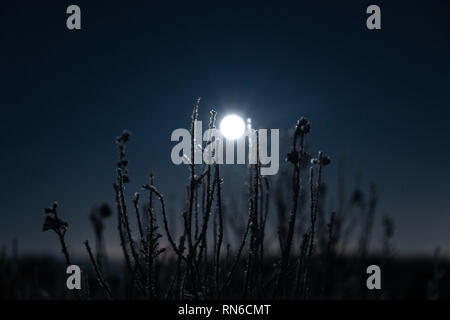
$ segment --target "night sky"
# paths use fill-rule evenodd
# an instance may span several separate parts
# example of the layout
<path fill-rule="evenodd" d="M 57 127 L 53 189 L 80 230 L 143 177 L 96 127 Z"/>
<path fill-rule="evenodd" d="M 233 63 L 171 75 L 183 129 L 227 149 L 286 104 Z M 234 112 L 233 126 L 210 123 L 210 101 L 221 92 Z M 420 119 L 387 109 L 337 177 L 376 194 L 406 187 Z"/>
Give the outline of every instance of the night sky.
<path fill-rule="evenodd" d="M 206 121 L 210 107 L 215 108 L 221 117 L 231 111 L 252 119 L 258 127 L 289 130 L 300 116 L 307 116 L 312 126 L 310 142 L 314 150 L 323 149 L 333 160 L 345 156 L 349 187 L 353 187 L 357 171 L 361 171 L 363 188 L 374 181 L 380 188 L 379 216 L 389 213 L 396 223 L 395 245 L 399 253 L 430 253 L 440 244 L 445 254 L 450 251 L 450 127 L 450 5 L 449 1 L 317 1 L 260 1 L 256 2 L 206 1 L 159 1 L 22 1 L 2 0 L 0 4 L 0 139 L 1 145 L 0 244 L 9 245 L 14 238 L 18 239 L 21 252 L 58 252 L 54 234 L 42 233 L 43 209 L 57 199 L 60 204 L 60 215 L 71 224 L 67 240 L 74 251 L 82 249 L 81 240 L 94 237 L 87 217 L 92 205 L 106 202 L 114 206 L 113 183 L 117 156 L 115 137 L 127 128 L 133 134 L 129 149 L 131 183 L 128 188 L 129 196 L 143 184 L 149 172 L 155 172 L 160 190 L 168 196 L 184 192 L 188 174 L 186 168 L 176 167 L 170 162 L 170 133 L 177 128 L 187 128 L 195 97 L 202 96 L 201 115 Z M 80 5 L 82 13 L 82 31 L 69 31 L 66 27 L 66 9 L 69 4 Z M 366 7 L 378 3 L 382 13 L 382 30 L 370 31 L 366 29 Z M 338 164 L 334 161 L 324 180 L 335 181 Z M 117 230 L 112 218 L 107 230 L 112 234 Z M 119 243 L 114 235 L 109 246 Z"/>

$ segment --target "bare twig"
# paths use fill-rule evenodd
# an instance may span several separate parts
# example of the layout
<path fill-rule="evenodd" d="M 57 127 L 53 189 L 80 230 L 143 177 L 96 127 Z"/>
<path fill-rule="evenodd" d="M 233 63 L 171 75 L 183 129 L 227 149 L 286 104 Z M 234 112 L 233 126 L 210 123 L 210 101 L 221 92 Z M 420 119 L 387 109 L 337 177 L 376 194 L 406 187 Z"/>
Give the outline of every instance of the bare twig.
<path fill-rule="evenodd" d="M 95 272 L 96 272 L 97 278 L 101 287 L 105 290 L 109 298 L 116 301 L 116 297 L 113 295 L 109 286 L 104 279 L 104 278 L 95 260 L 90 247 L 87 239 L 84 243 L 92 264 L 93 264 Z"/>

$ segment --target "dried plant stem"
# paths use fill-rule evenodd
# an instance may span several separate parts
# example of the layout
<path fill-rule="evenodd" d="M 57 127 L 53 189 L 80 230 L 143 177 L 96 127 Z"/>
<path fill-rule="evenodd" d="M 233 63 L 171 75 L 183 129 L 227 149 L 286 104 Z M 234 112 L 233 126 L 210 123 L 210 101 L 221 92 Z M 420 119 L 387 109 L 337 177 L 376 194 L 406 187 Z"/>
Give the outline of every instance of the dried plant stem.
<path fill-rule="evenodd" d="M 66 261 L 67 266 L 68 266 L 72 265 L 68 251 L 67 246 L 64 239 L 64 235 L 60 232 L 56 232 L 61 245 L 62 251 Z M 81 294 L 80 294 L 79 290 L 73 290 L 75 296 L 77 300 L 82 300 Z"/>
<path fill-rule="evenodd" d="M 67 266 L 68 266 L 72 265 L 68 251 L 64 238 L 64 235 L 59 232 L 56 232 L 58 236 L 58 238 L 60 242 L 62 251 L 66 261 Z"/>
<path fill-rule="evenodd" d="M 314 249 L 315 229 L 316 222 L 318 213 L 319 202 L 320 196 L 321 180 L 323 164 L 323 153 L 319 151 L 318 160 L 317 158 L 318 166 L 318 175 L 317 180 L 316 187 L 314 187 L 314 169 L 312 166 L 310 169 L 310 178 L 309 182 L 310 186 L 310 195 L 311 199 L 310 218 L 311 222 L 310 231 L 310 242 L 306 261 L 305 278 L 305 282 L 304 299 L 308 298 L 310 292 L 311 274 L 311 261 Z"/>
<path fill-rule="evenodd" d="M 334 234 L 335 224 L 335 220 L 336 212 L 333 211 L 331 214 L 330 221 L 328 225 L 328 240 L 326 254 L 326 259 L 329 260 L 331 255 L 334 248 L 334 239 L 335 235 Z"/>
<path fill-rule="evenodd" d="M 310 228 L 309 241 L 307 252 L 306 263 L 304 274 L 304 280 L 303 295 L 303 299 L 307 299 L 309 293 L 310 275 L 310 271 L 311 259 L 313 251 L 314 244 L 315 230 L 315 223 L 316 219 L 315 212 L 315 205 L 316 197 L 315 193 L 313 180 L 314 176 L 314 168 L 310 167 L 309 181 L 310 191 L 310 218 L 311 224 Z"/>
<path fill-rule="evenodd" d="M 264 245 L 265 231 L 266 225 L 269 209 L 270 189 L 269 180 L 267 177 L 264 177 L 265 187 L 265 193 L 264 210 L 263 217 L 261 221 L 260 234 L 261 241 L 260 248 L 260 257 L 261 261 L 263 260 L 264 256 Z M 262 209 L 261 212 L 263 212 Z"/>
<path fill-rule="evenodd" d="M 201 229 L 198 236 L 197 240 L 195 242 L 193 250 L 196 252 L 199 245 L 200 245 L 196 265 L 197 263 L 196 269 L 202 261 L 203 254 L 206 250 L 207 246 L 207 242 L 206 235 L 207 230 L 210 216 L 216 183 L 216 181 L 214 178 L 211 186 L 211 165 L 207 163 L 207 167 L 202 174 L 200 178 L 206 177 L 206 206 L 203 206 L 203 219 Z M 211 110 L 210 113 L 209 125 L 209 129 L 215 128 L 216 114 L 217 114 L 215 110 Z M 205 267 L 206 269 L 206 263 L 207 255 L 205 252 Z"/>
<path fill-rule="evenodd" d="M 254 217 L 254 205 L 255 205 L 253 181 L 253 166 L 249 160 L 248 171 L 248 206 L 249 224 L 250 240 L 249 247 L 245 269 L 245 279 L 243 296 L 245 300 L 246 299 L 250 290 L 249 291 L 250 281 L 253 261 L 253 252 L 252 254 L 254 239 L 254 229 L 255 224 Z M 249 151 L 254 150 L 253 144 L 254 146 L 253 136 L 251 133 L 251 123 L 248 119 L 247 126 L 248 134 Z M 250 160 L 251 154 L 249 158 Z"/>
<path fill-rule="evenodd" d="M 144 288 L 135 276 L 137 269 L 138 264 L 136 262 L 137 253 L 133 254 L 133 249 L 131 253 L 135 260 L 135 264 L 134 269 L 131 263 L 130 255 L 127 248 L 127 240 L 126 236 L 128 236 L 128 240 L 131 249 L 132 244 L 129 241 L 131 237 L 131 232 L 129 233 L 126 227 L 127 223 L 124 221 L 128 221 L 127 220 L 124 215 L 124 206 L 123 192 L 120 191 L 120 185 L 114 184 L 114 187 L 116 191 L 116 199 L 118 206 L 118 227 L 120 238 L 120 240 L 126 263 L 126 265 L 132 280 L 132 284 L 130 288 L 129 295 L 131 298 L 133 290 L 133 284 L 136 284 L 137 288 L 142 292 L 145 292 Z M 123 229 L 125 226 L 125 230 Z M 120 171 L 120 169 L 117 170 Z"/>
<path fill-rule="evenodd" d="M 262 240 L 260 230 L 260 226 L 262 222 L 262 206 L 259 206 L 260 196 L 261 180 L 259 156 L 259 138 L 258 131 L 256 131 L 256 160 L 254 180 L 254 189 L 253 193 L 254 197 L 253 204 L 253 217 L 254 227 L 252 231 L 253 235 L 252 239 L 253 239 L 252 249 L 253 259 L 253 264 L 252 268 L 253 276 L 251 286 L 255 288 L 255 280 L 256 282 L 256 287 L 258 296 L 260 293 L 260 286 L 262 282 L 261 279 L 256 278 L 261 274 L 257 273 L 262 269 L 262 262 L 259 258 L 260 248 Z M 261 220 L 260 217 L 260 211 L 261 213 Z"/>
<path fill-rule="evenodd" d="M 297 124 L 294 135 L 291 153 L 292 157 L 291 161 L 294 166 L 294 171 L 292 183 L 293 192 L 292 203 L 292 208 L 290 214 L 288 225 L 288 230 L 286 240 L 282 252 L 282 257 L 279 275 L 275 287 L 274 297 L 280 294 L 284 286 L 286 272 L 288 268 L 296 220 L 298 208 L 298 203 L 300 191 L 300 168 L 301 162 L 305 154 L 304 147 L 304 135 L 308 132 L 300 129 L 302 118 Z M 297 152 L 297 143 L 298 135 L 300 138 L 300 148 Z"/>
<path fill-rule="evenodd" d="M 147 221 L 148 225 L 147 228 L 147 293 L 149 298 L 153 298 L 154 296 L 153 270 L 154 266 L 153 265 L 153 256 L 152 247 L 153 243 L 155 226 L 154 225 L 155 222 L 153 208 L 153 193 L 151 190 L 149 193 L 149 202 L 147 216 Z M 153 174 L 150 174 L 150 185 L 154 185 L 154 178 Z"/>
<path fill-rule="evenodd" d="M 288 232 L 285 246 L 284 251 L 284 265 L 287 266 L 288 261 L 292 245 L 293 234 L 294 232 L 298 206 L 298 202 L 300 190 L 300 163 L 304 150 L 304 137 L 302 134 L 300 137 L 300 148 L 298 160 L 294 165 L 293 186 L 293 196 L 292 203 L 293 203 L 290 215 L 288 227 Z M 297 151 L 295 146 L 296 142 L 294 142 L 294 151 Z"/>
<path fill-rule="evenodd" d="M 195 242 L 198 238 L 199 232 L 199 209 L 198 192 L 198 188 L 195 189 L 194 200 L 194 221 L 195 227 L 194 236 Z"/>
<path fill-rule="evenodd" d="M 92 253 L 88 240 L 87 239 L 84 243 L 92 264 L 93 264 L 100 286 L 105 290 L 109 298 L 116 301 L 116 297 L 113 295 L 109 286 L 104 279 L 103 275 L 102 275 L 97 263 L 96 262 Z"/>
<path fill-rule="evenodd" d="M 68 228 L 68 223 L 62 220 L 58 216 L 57 211 L 58 203 L 54 202 L 52 206 L 44 209 L 46 216 L 43 226 L 43 231 L 53 230 L 57 234 L 61 247 L 61 249 L 65 259 L 67 267 L 72 265 L 70 257 L 64 236 Z M 13 257 L 17 262 L 17 243 L 15 239 L 13 242 Z M 72 290 L 72 292 L 78 300 L 83 300 L 79 290 L 75 289 L 77 290 Z"/>
<path fill-rule="evenodd" d="M 216 162 L 215 167 L 215 179 L 217 186 L 217 202 L 218 224 L 218 228 L 217 245 L 216 249 L 215 270 L 215 281 L 216 291 L 217 297 L 219 294 L 219 288 L 220 266 L 220 254 L 222 245 L 223 237 L 223 219 L 221 191 L 221 184 L 222 182 L 220 176 L 219 170 L 219 166 Z"/>
<path fill-rule="evenodd" d="M 335 248 L 336 234 L 335 228 L 336 230 L 336 212 L 333 211 L 331 214 L 330 221 L 328 225 L 328 240 L 325 259 L 326 268 L 327 268 L 326 276 L 326 280 L 323 292 L 324 298 L 330 298 L 330 293 L 332 289 L 335 271 L 334 273 Z"/>
<path fill-rule="evenodd" d="M 233 264 L 231 269 L 224 283 L 222 288 L 219 293 L 219 298 L 221 297 L 223 293 L 229 285 L 237 267 L 239 263 L 241 255 L 247 239 L 249 233 L 251 222 L 251 215 L 248 215 L 248 220 L 243 236 L 237 253 Z"/>
<path fill-rule="evenodd" d="M 143 224 L 142 221 L 139 209 L 139 193 L 136 192 L 133 200 L 133 204 L 135 209 L 136 218 L 138 225 L 138 229 L 141 240 L 145 239 L 144 238 Z"/>
<path fill-rule="evenodd" d="M 205 250 L 206 244 L 206 234 L 208 226 L 211 211 L 212 205 L 214 198 L 214 194 L 216 185 L 216 181 L 214 179 L 212 185 L 208 190 L 207 201 L 205 213 L 203 218 L 202 227 L 198 239 L 194 245 L 194 250 L 196 250 L 199 245 L 202 244 L 200 249 L 199 256 L 198 254 L 199 259 L 197 260 L 201 260 L 202 255 Z M 208 181 L 210 178 L 210 174 L 208 174 L 207 177 Z"/>
<path fill-rule="evenodd" d="M 168 221 L 166 211 L 165 203 L 163 195 L 153 186 L 151 185 L 144 185 L 143 188 L 151 191 L 156 195 L 159 200 L 160 201 L 162 214 L 164 227 L 167 237 L 171 246 L 174 251 L 182 260 L 186 261 L 186 258 L 176 245 L 170 232 L 169 229 Z"/>
<path fill-rule="evenodd" d="M 298 258 L 298 263 L 296 276 L 295 283 L 295 288 L 294 295 L 295 299 L 299 299 L 299 298 L 302 294 L 304 286 L 304 279 L 305 261 L 309 244 L 309 234 L 305 233 L 301 244 L 299 257 Z"/>
<path fill-rule="evenodd" d="M 132 234 L 127 213 L 127 211 L 124 194 L 124 181 L 123 176 L 122 169 L 118 169 L 117 172 L 118 172 L 119 192 L 119 198 L 121 207 L 122 219 L 122 223 L 124 224 L 126 232 L 128 239 L 127 238 L 131 251 L 132 255 L 135 261 L 135 264 L 139 264 L 139 259 L 138 254 L 135 247 L 135 243 L 132 237 Z"/>
<path fill-rule="evenodd" d="M 196 186 L 195 171 L 195 150 L 196 146 L 195 144 L 196 126 L 196 122 L 198 118 L 198 109 L 201 98 L 198 98 L 194 107 L 192 115 L 191 128 L 190 132 L 191 134 L 191 146 L 190 169 L 190 177 L 189 198 L 187 220 L 186 226 L 187 230 L 187 236 L 189 248 L 189 255 L 192 255 L 193 251 L 192 228 L 192 218 L 194 202 L 194 195 Z"/>
<path fill-rule="evenodd" d="M 121 212 L 121 217 L 120 222 L 124 225 L 127 237 L 128 242 L 130 247 L 131 255 L 134 261 L 134 268 L 132 268 L 130 263 L 130 273 L 134 282 L 136 283 L 138 289 L 145 294 L 144 286 L 136 275 L 137 271 L 143 279 L 145 277 L 145 273 L 140 264 L 138 251 L 136 250 L 135 243 L 133 239 L 128 217 L 127 212 L 126 204 L 124 194 L 124 178 L 123 173 L 121 168 L 117 168 L 118 176 L 118 188 L 119 200 Z"/>
<path fill-rule="evenodd" d="M 118 215 L 118 228 L 120 240 L 121 245 L 127 267 L 130 272 L 132 271 L 131 263 L 128 251 L 126 244 L 125 237 L 123 229 L 122 217 L 119 192 L 119 187 L 117 184 L 113 184 L 113 186 L 115 190 L 116 200 Z"/>

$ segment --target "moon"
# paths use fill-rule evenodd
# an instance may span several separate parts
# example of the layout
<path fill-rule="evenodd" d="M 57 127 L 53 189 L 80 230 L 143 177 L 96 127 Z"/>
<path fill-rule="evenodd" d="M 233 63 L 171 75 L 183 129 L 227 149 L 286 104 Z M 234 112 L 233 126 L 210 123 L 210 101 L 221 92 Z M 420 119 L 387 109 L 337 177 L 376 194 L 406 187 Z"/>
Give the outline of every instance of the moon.
<path fill-rule="evenodd" d="M 225 138 L 233 140 L 240 138 L 245 132 L 245 124 L 242 118 L 234 114 L 230 115 L 228 115 L 222 119 L 221 123 L 220 124 L 220 130 Z"/>

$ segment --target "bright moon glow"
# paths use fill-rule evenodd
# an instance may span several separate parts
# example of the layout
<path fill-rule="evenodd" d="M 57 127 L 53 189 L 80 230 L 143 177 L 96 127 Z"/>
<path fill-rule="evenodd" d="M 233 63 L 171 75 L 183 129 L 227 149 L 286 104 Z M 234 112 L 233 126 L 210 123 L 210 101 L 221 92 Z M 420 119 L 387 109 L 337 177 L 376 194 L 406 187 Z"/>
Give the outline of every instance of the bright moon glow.
<path fill-rule="evenodd" d="M 245 124 L 244 122 L 239 116 L 235 115 L 229 115 L 225 117 L 224 117 L 220 125 L 220 129 L 225 138 L 234 140 L 239 138 L 244 134 L 245 130 Z"/>

